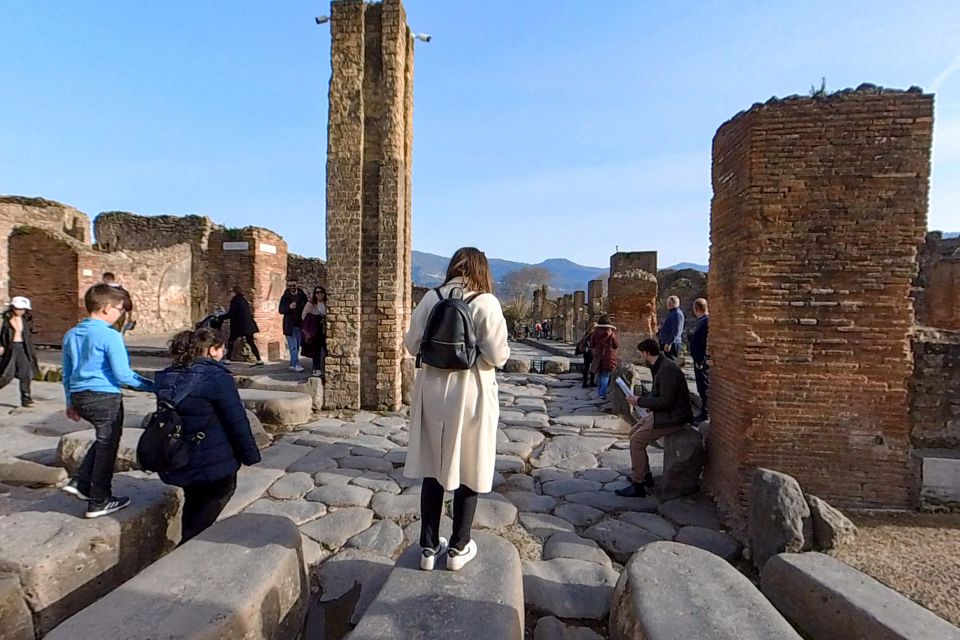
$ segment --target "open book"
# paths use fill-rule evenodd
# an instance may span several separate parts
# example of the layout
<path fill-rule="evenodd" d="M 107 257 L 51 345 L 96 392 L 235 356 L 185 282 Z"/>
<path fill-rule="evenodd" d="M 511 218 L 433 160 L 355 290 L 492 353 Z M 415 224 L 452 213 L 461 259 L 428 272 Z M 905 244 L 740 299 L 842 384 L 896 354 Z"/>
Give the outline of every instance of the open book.
<path fill-rule="evenodd" d="M 616 377 L 615 382 L 625 395 L 626 396 L 634 396 L 633 391 L 628 384 L 624 381 L 622 377 Z M 631 413 L 635 418 L 639 420 L 644 418 L 650 414 L 650 410 L 640 407 L 631 407 Z"/>

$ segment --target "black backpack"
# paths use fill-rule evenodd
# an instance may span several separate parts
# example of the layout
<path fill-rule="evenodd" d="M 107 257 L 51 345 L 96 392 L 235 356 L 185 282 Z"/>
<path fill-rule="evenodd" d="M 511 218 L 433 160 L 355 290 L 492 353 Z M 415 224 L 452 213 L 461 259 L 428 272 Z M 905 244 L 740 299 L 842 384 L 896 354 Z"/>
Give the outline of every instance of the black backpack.
<path fill-rule="evenodd" d="M 142 470 L 156 472 L 165 472 L 180 469 L 189 463 L 192 448 L 206 437 L 202 431 L 188 438 L 182 432 L 183 425 L 181 416 L 177 412 L 176 407 L 192 392 L 193 384 L 188 384 L 170 401 L 162 401 L 158 399 L 158 409 L 144 418 L 144 431 L 137 445 L 137 461 Z"/>
<path fill-rule="evenodd" d="M 481 293 L 476 293 L 464 300 L 462 288 L 452 289 L 449 297 L 444 298 L 440 289 L 436 287 L 435 291 L 439 299 L 430 312 L 424 331 L 416 361 L 418 369 L 423 363 L 439 369 L 464 370 L 472 368 L 476 362 L 478 355 L 475 330 L 469 304 Z M 460 297 L 454 297 L 458 292 Z"/>

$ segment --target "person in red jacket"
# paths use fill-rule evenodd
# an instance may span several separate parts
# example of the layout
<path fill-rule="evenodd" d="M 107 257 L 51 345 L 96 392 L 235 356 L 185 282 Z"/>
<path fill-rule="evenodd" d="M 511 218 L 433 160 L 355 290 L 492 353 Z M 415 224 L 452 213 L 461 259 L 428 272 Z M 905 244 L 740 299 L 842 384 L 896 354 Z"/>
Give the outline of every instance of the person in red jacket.
<path fill-rule="evenodd" d="M 593 362 L 592 367 L 598 374 L 598 393 L 601 399 L 606 399 L 611 377 L 618 364 L 618 356 L 617 351 L 619 343 L 616 333 L 616 327 L 610 324 L 608 315 L 603 315 L 599 318 L 597 326 L 590 337 L 593 353 Z"/>

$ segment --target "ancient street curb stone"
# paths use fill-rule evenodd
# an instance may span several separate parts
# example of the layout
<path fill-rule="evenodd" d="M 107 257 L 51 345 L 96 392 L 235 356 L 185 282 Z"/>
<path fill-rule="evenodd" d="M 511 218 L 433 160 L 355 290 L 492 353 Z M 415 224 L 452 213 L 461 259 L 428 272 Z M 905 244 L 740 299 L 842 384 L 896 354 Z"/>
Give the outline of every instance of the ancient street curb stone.
<path fill-rule="evenodd" d="M 542 554 L 543 560 L 550 560 L 556 558 L 566 558 L 598 563 L 608 567 L 613 567 L 610 558 L 599 546 L 594 540 L 581 537 L 574 533 L 560 532 L 551 536 L 544 545 Z"/>
<path fill-rule="evenodd" d="M 4 640 L 34 640 L 34 630 L 31 612 L 27 605 L 17 576 L 12 574 L 0 574 L 0 619 L 3 625 L 0 636 Z"/>
<path fill-rule="evenodd" d="M 828 550 L 850 541 L 856 536 L 857 528 L 844 514 L 830 505 L 825 501 L 813 495 L 806 494 L 805 497 L 811 512 L 815 548 L 819 550 Z"/>
<path fill-rule="evenodd" d="M 694 526 L 688 526 L 682 528 L 676 536 L 674 541 L 695 546 L 715 554 L 730 562 L 740 557 L 741 545 L 734 537 L 726 533 Z"/>
<path fill-rule="evenodd" d="M 0 482 L 13 485 L 46 486 L 56 486 L 66 481 L 68 476 L 65 469 L 58 467 L 50 467 L 33 462 L 10 457 L 0 458 Z"/>
<path fill-rule="evenodd" d="M 813 638 L 866 638 L 881 640 L 919 640 L 923 639 L 960 640 L 960 629 L 869 576 L 829 556 L 819 553 L 785 553 L 772 556 L 761 571 L 761 584 L 763 592 L 778 609 L 806 635 Z"/>
<path fill-rule="evenodd" d="M 58 463 L 65 467 L 70 475 L 75 474 L 83 458 L 95 440 L 95 429 L 89 429 L 66 434 L 61 437 L 57 452 Z M 134 428 L 125 428 L 122 433 L 117 456 L 115 471 L 121 472 L 140 469 L 136 461 L 136 447 L 143 430 Z"/>
<path fill-rule="evenodd" d="M 327 548 L 336 549 L 343 546 L 347 540 L 370 527 L 373 521 L 373 512 L 369 509 L 352 507 L 338 510 L 302 526 L 301 531 Z"/>
<path fill-rule="evenodd" d="M 207 638 L 253 638 L 276 639 L 296 637 L 305 619 L 309 588 L 301 558 L 301 537 L 296 527 L 286 518 L 251 514 L 240 514 L 214 525 L 195 538 L 158 561 L 100 600 L 63 623 L 47 636 L 50 640 L 75 640 L 82 638 L 173 638 L 188 640 Z"/>
<path fill-rule="evenodd" d="M 563 558 L 523 563 L 523 576 L 524 594 L 527 605 L 535 609 L 563 618 L 592 619 L 597 620 L 605 618 L 609 613 L 611 597 L 619 575 L 612 568 L 592 562 Z"/>
<path fill-rule="evenodd" d="M 299 393 L 275 391 L 266 391 L 254 389 L 239 389 L 240 398 L 246 408 L 255 413 L 264 425 L 279 431 L 288 431 L 293 426 L 309 422 L 313 411 L 313 399 L 309 396 Z"/>
<path fill-rule="evenodd" d="M 326 514 L 327 510 L 326 506 L 320 503 L 303 500 L 289 500 L 279 501 L 262 498 L 254 502 L 243 510 L 242 512 L 266 515 L 286 517 L 299 526 Z"/>
<path fill-rule="evenodd" d="M 611 640 L 690 638 L 709 638 L 713 640 L 801 640 L 798 634 L 745 576 L 719 557 L 695 547 L 678 543 L 661 541 L 647 544 L 630 559 L 618 581 L 611 608 L 609 630 Z"/>
<path fill-rule="evenodd" d="M 659 537 L 642 528 L 634 526 L 620 520 L 608 519 L 591 526 L 583 532 L 584 536 L 594 540 L 618 562 L 625 564 L 633 553 L 645 545 L 653 542 L 660 541 Z"/>
<path fill-rule="evenodd" d="M 760 570 L 770 557 L 781 552 L 798 552 L 804 550 L 807 540 L 812 545 L 812 525 L 809 506 L 797 481 L 790 476 L 758 467 L 754 472 L 750 489 L 749 510 L 749 537 L 754 565 Z"/>
<path fill-rule="evenodd" d="M 661 485 L 661 499 L 666 500 L 696 492 L 700 485 L 700 478 L 706 459 L 706 453 L 701 435 L 695 427 L 685 426 L 681 431 L 665 436 L 664 441 L 663 475 Z"/>

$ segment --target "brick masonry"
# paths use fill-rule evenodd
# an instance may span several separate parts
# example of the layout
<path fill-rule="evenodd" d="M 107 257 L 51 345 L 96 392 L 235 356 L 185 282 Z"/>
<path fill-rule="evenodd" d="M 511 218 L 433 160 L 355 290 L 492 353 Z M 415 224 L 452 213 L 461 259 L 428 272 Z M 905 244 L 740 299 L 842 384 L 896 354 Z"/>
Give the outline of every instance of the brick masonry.
<path fill-rule="evenodd" d="M 378 4 L 366 4 L 360 0 L 337 0 L 332 4 L 327 183 L 327 262 L 330 308 L 327 404 L 331 407 L 397 409 L 401 402 L 402 336 L 409 322 L 412 303 L 411 274 L 411 209 L 413 41 L 400 0 L 386 0 Z"/>
<path fill-rule="evenodd" d="M 608 283 L 607 312 L 612 323 L 617 326 L 620 343 L 620 356 L 631 361 L 636 353 L 637 343 L 655 334 L 657 326 L 656 304 L 658 288 L 657 275 L 657 252 L 649 251 L 641 252 L 620 252 L 612 255 L 610 261 L 610 275 Z"/>
<path fill-rule="evenodd" d="M 326 261 L 319 259 L 306 257 L 295 254 L 288 254 L 287 261 L 287 278 L 296 280 L 301 288 L 310 296 L 314 287 L 319 286 L 327 287 L 327 276 Z"/>
<path fill-rule="evenodd" d="M 710 278 L 712 372 L 710 454 L 706 475 L 708 487 L 733 516 L 743 516 L 746 487 L 753 467 L 769 467 L 795 476 L 806 490 L 842 507 L 909 507 L 916 480 L 910 449 L 908 382 L 914 365 L 909 341 L 914 312 L 909 296 L 916 269 L 917 252 L 925 233 L 934 98 L 917 90 L 893 91 L 867 86 L 822 97 L 793 97 L 757 105 L 721 126 L 714 138 Z"/>
<path fill-rule="evenodd" d="M 924 326 L 952 330 L 960 330 L 960 238 L 943 239 L 941 232 L 932 232 L 927 234 L 919 256 L 920 269 L 915 283 L 914 294 L 916 309 L 917 323 Z"/>
<path fill-rule="evenodd" d="M 960 449 L 960 333 L 919 328 L 914 331 L 912 346 L 914 370 L 910 383 L 910 410 L 913 426 L 912 443 L 916 448 Z"/>

